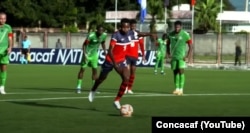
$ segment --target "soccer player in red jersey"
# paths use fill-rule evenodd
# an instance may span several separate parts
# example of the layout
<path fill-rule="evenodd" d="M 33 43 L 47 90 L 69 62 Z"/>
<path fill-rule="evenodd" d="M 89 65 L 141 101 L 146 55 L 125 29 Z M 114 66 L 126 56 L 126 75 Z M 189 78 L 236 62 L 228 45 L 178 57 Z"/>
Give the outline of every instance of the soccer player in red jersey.
<path fill-rule="evenodd" d="M 134 34 L 135 33 L 130 30 L 130 20 L 125 18 L 120 20 L 121 26 L 120 30 L 119 30 L 112 35 L 109 48 L 108 53 L 106 56 L 105 62 L 103 63 L 101 72 L 98 79 L 95 82 L 90 92 L 88 97 L 90 102 L 93 102 L 96 91 L 99 85 L 106 79 L 108 75 L 113 69 L 113 67 L 120 76 L 121 76 L 122 80 L 119 91 L 115 99 L 114 104 L 117 109 L 121 109 L 120 100 L 122 96 L 123 96 L 127 86 L 128 86 L 129 76 L 129 69 L 127 66 L 126 55 L 127 47 L 131 44 L 131 40 L 134 38 Z"/>
<path fill-rule="evenodd" d="M 142 54 L 142 58 L 144 62 L 145 61 L 145 57 L 144 42 L 144 38 L 141 36 L 139 36 L 140 32 L 137 30 L 136 29 L 136 25 L 137 23 L 135 19 L 133 19 L 130 21 L 130 25 L 131 31 L 133 31 L 135 36 L 131 43 L 132 44 L 128 46 L 127 51 L 126 59 L 127 59 L 128 66 L 130 70 L 130 76 L 128 86 L 126 92 L 126 93 L 133 94 L 132 87 L 134 82 L 135 76 L 136 67 L 136 63 L 138 59 L 138 53 L 139 47 Z"/>

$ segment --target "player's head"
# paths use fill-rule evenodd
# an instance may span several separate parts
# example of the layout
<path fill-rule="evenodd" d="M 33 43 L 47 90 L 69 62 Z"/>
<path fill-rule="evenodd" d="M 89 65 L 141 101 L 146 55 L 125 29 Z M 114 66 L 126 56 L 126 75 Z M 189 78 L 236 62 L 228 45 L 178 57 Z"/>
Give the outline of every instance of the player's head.
<path fill-rule="evenodd" d="M 6 23 L 6 14 L 2 12 L 0 12 L 0 25 L 2 25 Z"/>
<path fill-rule="evenodd" d="M 96 31 L 97 35 L 101 35 L 104 31 L 104 29 L 102 25 L 98 25 L 96 30 L 98 31 Z"/>
<path fill-rule="evenodd" d="M 27 40 L 27 35 L 25 35 L 23 39 L 26 40 Z"/>
<path fill-rule="evenodd" d="M 177 33 L 181 30 L 182 26 L 182 22 L 180 21 L 176 21 L 174 24 L 175 29 L 175 33 L 176 31 Z"/>
<path fill-rule="evenodd" d="M 130 26 L 131 30 L 136 30 L 136 26 L 137 22 L 135 19 L 131 19 L 130 22 Z"/>
<path fill-rule="evenodd" d="M 162 36 L 162 38 L 164 41 L 167 37 L 167 34 L 165 32 Z"/>
<path fill-rule="evenodd" d="M 121 31 L 126 34 L 126 32 L 127 34 L 130 29 L 130 20 L 126 18 L 122 18 L 124 19 L 121 19 L 120 26 Z"/>

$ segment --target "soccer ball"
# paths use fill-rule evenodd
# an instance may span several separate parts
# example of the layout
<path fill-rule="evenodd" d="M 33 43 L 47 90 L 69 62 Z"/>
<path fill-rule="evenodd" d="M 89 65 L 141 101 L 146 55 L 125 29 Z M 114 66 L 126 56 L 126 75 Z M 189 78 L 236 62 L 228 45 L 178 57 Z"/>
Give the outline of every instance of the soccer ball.
<path fill-rule="evenodd" d="M 129 104 L 125 104 L 121 106 L 120 113 L 123 117 L 131 117 L 133 113 L 133 107 Z"/>

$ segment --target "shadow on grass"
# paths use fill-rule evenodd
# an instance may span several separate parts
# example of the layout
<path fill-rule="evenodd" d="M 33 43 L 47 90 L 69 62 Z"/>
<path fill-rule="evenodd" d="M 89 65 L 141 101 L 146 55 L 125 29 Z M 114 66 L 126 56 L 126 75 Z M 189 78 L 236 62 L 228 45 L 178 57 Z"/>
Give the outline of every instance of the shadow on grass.
<path fill-rule="evenodd" d="M 101 112 L 105 112 L 102 110 L 100 110 L 95 107 L 96 106 L 81 107 L 77 107 L 62 105 L 57 105 L 49 104 L 34 102 L 27 102 L 17 101 L 19 102 L 15 101 L 9 101 L 9 103 L 17 104 L 21 105 L 30 106 L 38 107 L 47 108 L 55 108 L 68 109 L 83 110 L 88 111 Z"/>
<path fill-rule="evenodd" d="M 35 91 L 33 90 L 42 91 L 57 92 L 75 92 L 75 89 L 71 88 L 62 88 L 64 87 L 60 88 L 59 87 L 53 88 L 39 88 L 35 87 L 37 88 L 31 87 L 29 88 L 18 88 L 20 89 L 27 90 L 31 90 Z"/>
<path fill-rule="evenodd" d="M 70 106 L 58 105 L 47 104 L 34 102 L 25 102 L 17 101 L 19 102 L 14 101 L 10 101 L 10 103 L 22 105 L 31 106 L 40 107 L 53 108 L 57 108 L 72 109 L 81 109 L 83 108 L 74 107 Z"/>

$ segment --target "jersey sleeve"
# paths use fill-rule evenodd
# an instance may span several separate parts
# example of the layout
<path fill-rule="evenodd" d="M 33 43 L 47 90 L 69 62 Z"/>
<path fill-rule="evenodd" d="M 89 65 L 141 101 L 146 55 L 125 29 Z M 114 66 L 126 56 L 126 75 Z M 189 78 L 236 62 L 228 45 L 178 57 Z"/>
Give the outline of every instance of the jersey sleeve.
<path fill-rule="evenodd" d="M 189 33 L 185 32 L 184 31 L 186 42 L 187 44 L 191 45 L 192 43 L 191 37 L 190 37 Z"/>
<path fill-rule="evenodd" d="M 156 46 L 159 46 L 160 42 L 161 44 L 161 39 L 159 39 L 161 38 L 157 39 L 157 42 Z"/>
<path fill-rule="evenodd" d="M 106 41 L 107 35 L 107 33 L 103 33 L 101 43 L 102 41 L 102 43 Z"/>
<path fill-rule="evenodd" d="M 117 36 L 115 32 L 111 37 L 110 44 L 110 46 L 115 46 L 117 41 Z"/>
<path fill-rule="evenodd" d="M 8 37 L 14 38 L 13 37 L 13 32 L 11 26 L 8 26 Z"/>
<path fill-rule="evenodd" d="M 144 38 L 142 37 L 140 37 L 139 40 L 140 49 L 142 54 L 143 57 L 145 52 L 144 43 Z"/>
<path fill-rule="evenodd" d="M 89 33 L 84 43 L 84 45 L 88 45 L 90 43 L 94 36 L 94 33 L 90 33 L 90 35 Z"/>

